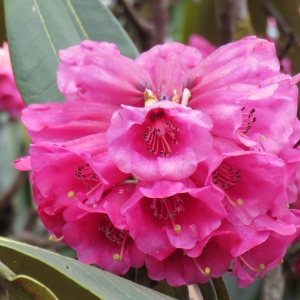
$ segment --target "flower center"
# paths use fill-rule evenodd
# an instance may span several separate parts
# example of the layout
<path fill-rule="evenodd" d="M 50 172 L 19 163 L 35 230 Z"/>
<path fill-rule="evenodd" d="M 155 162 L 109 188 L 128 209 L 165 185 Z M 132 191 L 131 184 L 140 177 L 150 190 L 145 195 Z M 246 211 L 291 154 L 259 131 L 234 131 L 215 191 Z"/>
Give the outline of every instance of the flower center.
<path fill-rule="evenodd" d="M 243 121 L 241 126 L 240 126 L 238 130 L 239 134 L 245 137 L 247 137 L 247 133 L 250 131 L 252 124 L 256 121 L 256 117 L 253 117 L 254 113 L 255 113 L 255 109 L 253 108 L 248 112 L 245 111 L 245 107 L 244 107 L 241 109 L 242 113 L 242 121 Z"/>
<path fill-rule="evenodd" d="M 87 163 L 83 166 L 78 166 L 76 170 L 76 177 L 81 178 L 84 183 L 90 190 L 87 194 L 86 192 L 87 197 L 89 195 L 101 185 L 102 183 L 98 175 L 92 169 L 88 163 Z M 98 182 L 97 183 L 97 184 L 94 183 Z"/>
<path fill-rule="evenodd" d="M 149 117 L 151 124 L 147 129 L 148 131 L 143 135 L 143 139 L 147 142 L 148 146 L 148 151 L 155 155 L 159 154 L 166 157 L 170 156 L 172 152 L 170 145 L 170 140 L 173 140 L 173 144 L 177 144 L 178 142 L 176 138 L 176 134 L 179 130 L 179 126 L 173 126 L 167 118 L 165 112 L 160 109 L 156 112 L 153 112 Z"/>
<path fill-rule="evenodd" d="M 162 219 L 166 220 L 169 218 L 173 221 L 175 221 L 175 217 L 178 212 L 184 211 L 183 201 L 178 194 L 172 195 L 174 196 L 163 198 L 153 198 L 153 202 L 150 208 L 154 210 L 154 216 L 159 218 Z"/>
<path fill-rule="evenodd" d="M 95 182 L 99 182 L 100 180 L 99 176 L 95 173 L 89 165 L 87 162 L 85 165 L 79 165 L 76 170 L 76 177 L 77 177 L 83 180 L 84 184 L 90 189 L 93 189 L 93 186 Z"/>
<path fill-rule="evenodd" d="M 150 206 L 154 211 L 154 216 L 160 219 L 162 219 L 166 221 L 171 221 L 174 231 L 179 234 L 181 230 L 181 226 L 179 224 L 175 224 L 175 218 L 176 214 L 182 211 L 184 211 L 183 201 L 178 194 L 172 195 L 174 196 L 163 198 L 153 198 L 153 201 L 151 206 Z"/>
<path fill-rule="evenodd" d="M 228 167 L 228 166 L 224 164 L 220 164 L 218 168 L 217 169 L 213 171 L 212 176 L 213 182 L 222 189 L 231 188 L 238 183 L 239 179 L 241 178 L 241 174 L 240 170 L 237 170 L 232 167 Z"/>
<path fill-rule="evenodd" d="M 224 164 L 220 164 L 218 168 L 212 172 L 212 180 L 214 184 L 221 188 L 224 192 L 225 196 L 231 205 L 235 206 L 239 206 L 243 205 L 243 201 L 240 197 L 235 203 L 224 190 L 224 189 L 231 188 L 237 184 L 241 177 L 241 171 L 237 170 L 230 166 L 230 167 Z"/>
<path fill-rule="evenodd" d="M 106 224 L 105 225 L 101 225 L 98 229 L 104 232 L 105 235 L 108 239 L 121 245 L 128 234 L 128 231 L 124 230 L 119 230 L 121 229 L 116 228 L 110 220 L 108 216 L 106 215 L 104 218 Z"/>
<path fill-rule="evenodd" d="M 79 165 L 76 170 L 75 174 L 77 178 L 81 179 L 88 188 L 89 190 L 85 195 L 87 196 L 91 194 L 96 190 L 102 185 L 102 183 L 99 177 L 92 169 L 88 163 L 84 164 L 86 165 Z M 69 191 L 67 195 L 68 195 L 68 197 L 74 200 L 78 200 L 75 195 L 75 191 Z M 94 203 L 88 203 L 88 199 L 86 198 L 84 203 L 88 206 L 94 207 L 98 206 Z"/>
<path fill-rule="evenodd" d="M 129 235 L 129 232 L 125 230 L 121 230 L 115 227 L 112 223 L 107 215 L 103 218 L 106 222 L 106 224 L 98 227 L 99 230 L 104 232 L 105 236 L 111 241 L 116 243 L 121 246 L 121 248 L 120 253 L 117 253 L 113 255 L 113 259 L 117 261 L 122 261 L 126 240 Z"/>

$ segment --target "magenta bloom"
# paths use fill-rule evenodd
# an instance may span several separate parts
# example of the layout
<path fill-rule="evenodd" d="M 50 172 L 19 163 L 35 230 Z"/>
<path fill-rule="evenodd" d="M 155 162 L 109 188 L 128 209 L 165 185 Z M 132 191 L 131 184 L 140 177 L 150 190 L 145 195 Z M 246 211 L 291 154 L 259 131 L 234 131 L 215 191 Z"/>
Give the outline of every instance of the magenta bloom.
<path fill-rule="evenodd" d="M 269 151 L 276 154 L 288 144 L 288 138 L 293 132 L 293 123 L 296 116 L 297 98 L 297 88 L 294 83 L 299 79 L 293 79 L 288 75 L 280 74 L 280 66 L 273 43 L 253 37 L 248 37 L 236 42 L 220 47 L 208 57 L 204 59 L 196 49 L 176 43 L 170 43 L 156 47 L 142 54 L 134 61 L 120 55 L 114 46 L 109 44 L 86 41 L 79 46 L 75 46 L 59 52 L 62 60 L 58 73 L 58 84 L 62 93 L 66 95 L 67 100 L 91 101 L 117 105 L 144 106 L 149 107 L 158 101 L 167 100 L 198 110 L 210 117 L 213 122 L 212 134 L 235 142 L 244 147 L 256 147 L 255 150 Z M 284 120 L 282 124 L 279 120 Z"/>
<path fill-rule="evenodd" d="M 22 121 L 26 127 L 30 137 L 34 143 L 44 142 L 61 143 L 107 131 L 110 125 L 112 114 L 120 107 L 101 103 L 89 103 L 88 106 L 85 102 L 77 101 L 70 103 L 58 103 L 36 104 L 29 105 L 23 112 L 22 117 Z M 101 139 L 105 140 L 105 136 L 98 141 L 102 143 Z"/>
<path fill-rule="evenodd" d="M 195 172 L 198 163 L 206 159 L 211 151 L 212 147 L 212 138 L 209 131 L 212 125 L 210 119 L 198 111 L 194 111 L 189 108 L 167 101 L 163 101 L 146 108 L 134 108 L 129 106 L 125 106 L 114 114 L 112 120 L 112 124 L 107 133 L 107 140 L 110 144 L 109 153 L 110 157 L 123 172 L 132 173 L 142 180 L 152 181 L 164 178 L 174 180 L 179 180 L 187 178 Z M 201 141 L 201 147 L 199 147 L 199 141 Z"/>
<path fill-rule="evenodd" d="M 158 260 L 152 256 L 148 256 L 146 260 L 146 266 L 148 270 L 148 275 L 151 279 L 159 281 L 165 279 L 166 279 L 169 285 L 174 286 L 197 283 L 205 283 L 212 277 L 219 277 L 227 271 L 230 265 L 231 260 L 230 247 L 230 243 L 228 243 L 228 234 L 219 235 L 211 237 L 208 242 L 206 242 L 202 252 L 196 257 L 190 256 L 185 253 L 185 251 L 179 249 L 175 250 L 172 254 L 163 260 Z"/>
<path fill-rule="evenodd" d="M 227 153 L 224 159 L 212 173 L 211 178 L 212 183 L 224 192 L 224 205 L 228 214 L 227 218 L 230 222 L 238 224 L 241 222 L 248 225 L 256 216 L 265 214 L 272 206 L 278 195 L 282 193 L 283 189 L 283 184 L 282 179 L 284 175 L 284 162 L 273 155 L 263 153 L 243 152 Z"/>
<path fill-rule="evenodd" d="M 275 53 L 274 45 L 264 40 L 248 37 L 237 42 L 226 45 L 219 48 L 196 67 L 188 73 L 185 85 L 191 92 L 191 99 L 188 105 L 194 109 L 198 109 L 210 116 L 214 125 L 211 134 L 226 138 L 249 147 L 254 147 L 261 151 L 269 151 L 276 154 L 288 144 L 288 137 L 293 133 L 293 122 L 296 116 L 297 98 L 297 89 L 292 78 L 288 75 L 280 74 L 280 65 Z M 277 120 L 284 120 L 284 126 Z"/>
<path fill-rule="evenodd" d="M 26 107 L 19 92 L 15 81 L 11 64 L 10 59 L 8 45 L 5 41 L 3 44 L 3 48 L 0 48 L 0 111 L 4 111 L 8 112 L 13 119 L 20 117 L 22 109 Z"/>
<path fill-rule="evenodd" d="M 223 230 L 225 229 L 235 232 L 236 238 L 231 248 L 231 252 L 234 258 L 234 268 L 231 274 L 239 277 L 239 287 L 243 287 L 253 282 L 255 276 L 263 277 L 266 271 L 272 269 L 278 265 L 283 258 L 287 247 L 295 238 L 298 235 L 300 223 L 298 216 L 287 210 L 287 215 L 280 219 L 272 218 L 267 214 L 259 216 L 250 225 L 237 226 L 224 222 Z"/>
<path fill-rule="evenodd" d="M 135 185 L 126 184 L 114 187 L 107 196 L 103 198 L 102 203 L 95 212 L 88 212 L 80 208 L 73 202 L 64 213 L 64 219 L 67 221 L 63 228 L 64 241 L 76 250 L 79 260 L 88 264 L 96 264 L 102 268 L 115 274 L 120 275 L 125 274 L 131 266 L 137 268 L 144 264 L 145 258 L 145 254 L 137 249 L 133 240 L 130 236 L 127 229 L 125 217 L 120 214 L 120 209 L 122 205 L 130 196 L 134 190 Z"/>
<path fill-rule="evenodd" d="M 87 41 L 59 52 L 61 61 L 57 74 L 58 87 L 66 98 L 66 102 L 32 105 L 24 110 L 22 119 L 34 144 L 30 148 L 30 157 L 17 160 L 14 165 L 21 170 L 32 169 L 31 179 L 33 183 L 34 200 L 41 218 L 49 232 L 75 249 L 79 260 L 89 264 L 95 264 L 118 275 L 126 273 L 130 267 L 141 267 L 145 262 L 149 277 L 156 281 L 166 279 L 169 284 L 175 286 L 194 283 L 204 283 L 211 277 L 219 277 L 233 264 L 233 275 L 239 276 L 240 286 L 245 286 L 280 262 L 288 245 L 299 232 L 300 224 L 299 213 L 289 210 L 288 205 L 296 200 L 296 174 L 300 161 L 299 151 L 293 147 L 300 137 L 300 123 L 296 116 L 298 92 L 295 84 L 299 81 L 300 75 L 293 77 L 281 73 L 273 44 L 263 39 L 249 37 L 221 47 L 207 56 L 203 51 L 177 43 L 159 45 L 142 54 L 135 60 L 122 56 L 114 44 Z M 278 249 L 266 257 L 262 254 L 271 252 L 278 242 Z"/>
<path fill-rule="evenodd" d="M 174 182 L 163 180 L 152 183 L 140 182 L 136 191 L 124 206 L 122 213 L 126 216 L 129 232 L 135 241 L 138 248 L 142 251 L 160 260 L 165 258 L 173 252 L 175 248 L 190 249 L 194 247 L 198 241 L 200 242 L 205 239 L 216 229 L 220 226 L 222 219 L 226 216 L 225 211 L 221 205 L 222 194 L 218 193 L 213 193 L 209 187 L 197 189 L 191 181 Z"/>
<path fill-rule="evenodd" d="M 107 145 L 100 136 L 104 134 L 96 134 L 96 135 L 83 138 L 60 145 L 48 144 L 41 144 L 30 146 L 31 168 L 33 171 L 31 178 L 40 194 L 34 194 L 34 200 L 36 205 L 40 204 L 39 196 L 52 199 L 52 208 L 55 209 L 64 206 L 68 206 L 71 201 L 78 199 L 86 206 L 91 207 L 95 207 L 101 198 L 103 191 L 107 190 L 113 185 L 127 178 L 128 174 L 121 173 L 114 164 L 107 158 Z M 17 168 L 21 161 L 17 160 L 16 164 Z"/>

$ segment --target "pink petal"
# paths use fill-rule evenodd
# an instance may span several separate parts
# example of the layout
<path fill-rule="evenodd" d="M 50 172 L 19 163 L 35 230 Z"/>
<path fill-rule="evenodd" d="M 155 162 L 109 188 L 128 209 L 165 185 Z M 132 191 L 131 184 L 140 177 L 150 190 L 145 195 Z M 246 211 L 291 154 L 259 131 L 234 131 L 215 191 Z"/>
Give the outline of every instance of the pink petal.
<path fill-rule="evenodd" d="M 176 89 L 180 97 L 181 96 L 184 77 L 186 73 L 197 65 L 198 65 L 202 58 L 202 55 L 195 49 L 175 42 L 171 42 L 163 45 L 159 45 L 140 55 L 136 60 L 137 64 L 147 70 L 151 77 L 155 89 L 153 91 L 157 96 L 159 100 L 172 100 L 173 92 Z"/>
<path fill-rule="evenodd" d="M 132 60 L 119 54 L 114 45 L 106 43 L 102 43 L 83 41 L 80 45 L 59 51 L 59 55 L 62 61 L 59 66 L 57 74 L 58 86 L 61 92 L 66 96 L 67 100 L 83 100 L 91 102 L 99 102 L 117 105 L 125 104 L 135 106 L 143 106 L 144 103 L 143 94 L 146 88 L 153 89 L 151 80 L 147 72 L 140 67 Z"/>

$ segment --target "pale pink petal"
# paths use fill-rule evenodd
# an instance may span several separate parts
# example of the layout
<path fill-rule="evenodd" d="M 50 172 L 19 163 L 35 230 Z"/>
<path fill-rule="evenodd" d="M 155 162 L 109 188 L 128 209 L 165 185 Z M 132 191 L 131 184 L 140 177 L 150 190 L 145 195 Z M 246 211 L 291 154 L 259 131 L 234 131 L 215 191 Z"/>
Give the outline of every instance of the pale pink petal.
<path fill-rule="evenodd" d="M 179 96 L 181 96 L 183 88 L 182 88 L 184 79 L 187 72 L 199 64 L 202 59 L 202 55 L 194 48 L 183 45 L 179 43 L 172 42 L 163 45 L 159 45 L 142 54 L 136 59 L 136 63 L 145 69 L 150 75 L 155 88 L 152 90 L 157 96 L 159 100 L 172 100 L 174 90 L 177 90 Z"/>
<path fill-rule="evenodd" d="M 143 94 L 146 88 L 153 89 L 151 80 L 147 72 L 132 60 L 120 55 L 113 44 L 84 41 L 79 45 L 60 51 L 59 55 L 62 61 L 59 66 L 57 74 L 58 86 L 61 92 L 66 96 L 67 100 L 82 100 L 90 102 L 99 102 L 118 105 L 125 104 L 135 106 L 143 106 L 144 101 Z"/>
<path fill-rule="evenodd" d="M 27 131 L 33 141 L 36 142 L 46 141 L 50 142 L 63 142 L 77 138 L 83 137 L 88 135 L 106 131 L 110 125 L 110 120 L 112 115 L 117 108 L 116 106 L 106 104 L 94 103 L 88 103 L 77 101 L 76 102 L 60 104 L 62 103 L 33 104 L 23 111 L 22 121 L 27 128 Z"/>
<path fill-rule="evenodd" d="M 27 171 L 32 170 L 31 163 L 31 158 L 30 156 L 27 156 L 16 159 L 13 163 L 13 166 L 18 170 L 23 171 Z"/>

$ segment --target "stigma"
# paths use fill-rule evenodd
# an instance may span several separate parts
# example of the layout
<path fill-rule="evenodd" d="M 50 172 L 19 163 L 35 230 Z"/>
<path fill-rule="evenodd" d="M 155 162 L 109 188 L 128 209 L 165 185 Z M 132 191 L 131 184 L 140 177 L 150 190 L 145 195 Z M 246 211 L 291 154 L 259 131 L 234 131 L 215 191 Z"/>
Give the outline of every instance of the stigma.
<path fill-rule="evenodd" d="M 201 274 L 205 276 L 209 276 L 211 272 L 211 269 L 208 267 L 207 267 L 203 270 L 194 257 L 193 260 L 197 268 L 200 272 Z"/>
<path fill-rule="evenodd" d="M 239 256 L 239 258 L 243 264 L 245 266 L 250 270 L 254 272 L 260 272 L 264 270 L 265 269 L 265 265 L 261 263 L 257 266 L 259 267 L 254 267 L 241 256 Z"/>

